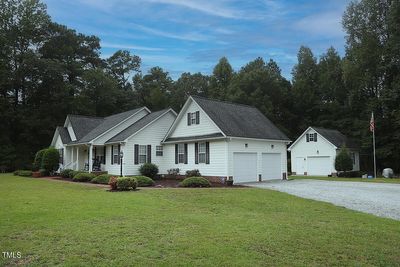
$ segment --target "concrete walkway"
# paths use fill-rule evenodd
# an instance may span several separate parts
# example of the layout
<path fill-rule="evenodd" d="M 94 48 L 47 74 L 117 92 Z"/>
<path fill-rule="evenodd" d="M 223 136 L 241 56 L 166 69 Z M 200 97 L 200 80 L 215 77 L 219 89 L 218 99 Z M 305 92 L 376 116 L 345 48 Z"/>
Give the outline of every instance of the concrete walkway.
<path fill-rule="evenodd" d="M 317 200 L 331 203 L 338 206 L 342 206 L 351 209 L 376 215 L 377 216 L 400 220 L 400 184 L 378 183 L 356 182 L 326 181 L 319 180 L 303 179 L 305 180 L 276 181 L 253 183 L 247 183 L 243 185 L 260 188 L 271 189 L 287 193 L 304 198 Z"/>

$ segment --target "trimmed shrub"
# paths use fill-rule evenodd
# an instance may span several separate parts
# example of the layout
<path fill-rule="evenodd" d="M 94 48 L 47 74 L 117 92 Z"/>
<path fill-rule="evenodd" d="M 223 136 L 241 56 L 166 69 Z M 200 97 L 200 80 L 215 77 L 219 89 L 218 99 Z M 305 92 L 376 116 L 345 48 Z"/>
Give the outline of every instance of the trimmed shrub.
<path fill-rule="evenodd" d="M 155 184 L 154 180 L 148 177 L 144 176 L 134 176 L 133 178 L 136 180 L 138 188 L 139 187 L 155 186 L 153 185 Z"/>
<path fill-rule="evenodd" d="M 197 169 L 193 169 L 195 170 L 187 170 L 186 173 L 186 177 L 201 177 L 200 171 Z"/>
<path fill-rule="evenodd" d="M 337 175 L 339 177 L 354 178 L 358 178 L 362 177 L 362 172 L 360 171 L 346 171 L 344 172 L 338 172 Z"/>
<path fill-rule="evenodd" d="M 159 171 L 158 166 L 154 164 L 150 163 L 146 163 L 142 165 L 141 165 L 139 169 L 141 175 L 149 177 L 153 179 L 155 178 Z"/>
<path fill-rule="evenodd" d="M 108 183 L 110 185 L 110 189 L 113 190 L 117 190 L 117 177 L 115 176 L 111 176 Z"/>
<path fill-rule="evenodd" d="M 118 177 L 116 181 L 116 184 L 117 190 L 124 191 L 132 190 L 136 189 L 137 185 L 135 178 L 131 177 Z"/>
<path fill-rule="evenodd" d="M 184 179 L 180 184 L 180 186 L 185 187 L 210 187 L 211 185 L 211 183 L 206 179 L 202 177 L 191 177 Z"/>
<path fill-rule="evenodd" d="M 28 170 L 15 170 L 13 174 L 17 176 L 21 176 L 28 177 L 32 176 L 32 171 Z"/>
<path fill-rule="evenodd" d="M 65 169 L 60 172 L 60 176 L 63 178 L 71 178 L 74 176 L 71 174 L 75 171 L 71 169 Z"/>
<path fill-rule="evenodd" d="M 90 173 L 83 172 L 81 173 L 76 174 L 73 178 L 74 181 L 79 182 L 85 182 L 90 181 L 95 177 L 94 175 Z"/>
<path fill-rule="evenodd" d="M 38 171 L 41 167 L 42 166 L 42 162 L 43 156 L 45 152 L 48 149 L 43 149 L 41 150 L 40 150 L 36 153 L 33 164 L 33 169 L 34 171 Z"/>
<path fill-rule="evenodd" d="M 80 173 L 86 173 L 82 171 L 76 171 L 74 170 L 70 172 L 70 174 L 69 178 L 73 179 L 73 177 Z"/>
<path fill-rule="evenodd" d="M 59 160 L 60 156 L 58 150 L 54 148 L 49 148 L 47 149 L 46 149 L 43 155 L 41 168 L 47 170 L 48 172 L 52 172 L 57 170 L 59 167 Z"/>
<path fill-rule="evenodd" d="M 113 175 L 105 174 L 101 174 L 103 175 L 99 175 L 95 177 L 91 180 L 92 183 L 99 184 L 108 184 L 110 179 L 112 176 Z"/>
<path fill-rule="evenodd" d="M 349 171 L 353 169 L 353 162 L 351 157 L 346 147 L 342 147 L 339 152 L 335 159 L 335 168 L 338 172 L 343 171 Z"/>

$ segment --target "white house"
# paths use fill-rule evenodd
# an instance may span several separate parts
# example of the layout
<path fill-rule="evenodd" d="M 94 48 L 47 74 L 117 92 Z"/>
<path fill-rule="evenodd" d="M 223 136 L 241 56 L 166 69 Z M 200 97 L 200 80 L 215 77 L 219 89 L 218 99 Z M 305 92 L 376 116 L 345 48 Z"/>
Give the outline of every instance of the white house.
<path fill-rule="evenodd" d="M 268 119 L 257 109 L 250 106 L 192 96 L 186 102 L 163 141 L 164 149 L 166 155 L 165 164 L 171 167 L 178 168 L 183 172 L 194 169 L 199 169 L 202 175 L 214 180 L 232 179 L 235 183 L 256 181 L 272 179 L 285 179 L 287 172 L 287 158 L 286 149 L 289 139 Z"/>
<path fill-rule="evenodd" d="M 314 127 L 309 127 L 288 149 L 291 154 L 291 166 L 292 174 L 301 175 L 318 175 L 323 176 L 335 174 L 336 172 L 334 164 L 336 156 L 343 146 L 347 146 L 353 161 L 353 170 L 356 171 L 360 170 L 359 163 L 359 151 L 355 143 L 337 130 Z"/>
<path fill-rule="evenodd" d="M 178 115 L 171 109 L 153 112 L 144 107 L 103 118 L 68 115 L 63 127 L 57 127 L 51 144 L 60 150 L 62 164 L 62 168 L 91 171 L 100 170 L 113 174 L 132 175 L 139 174 L 138 169 L 143 163 L 150 162 L 159 166 L 160 174 L 166 174 L 169 169 L 180 169 L 180 174 L 184 175 L 187 170 L 198 169 L 204 177 L 216 181 L 224 181 L 231 178 L 236 183 L 275 179 L 285 179 L 287 172 L 287 157 L 286 148 L 290 140 L 258 110 L 254 107 L 192 96 L 187 101 Z M 121 161 L 121 151 L 123 156 Z M 122 169 L 120 164 L 122 160 Z"/>

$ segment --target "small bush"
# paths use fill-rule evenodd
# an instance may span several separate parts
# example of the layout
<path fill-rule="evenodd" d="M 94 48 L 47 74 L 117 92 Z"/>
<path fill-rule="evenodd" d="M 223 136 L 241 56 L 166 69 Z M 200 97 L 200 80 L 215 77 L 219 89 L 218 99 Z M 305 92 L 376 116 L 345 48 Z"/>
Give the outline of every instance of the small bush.
<path fill-rule="evenodd" d="M 74 170 L 70 172 L 69 178 L 73 179 L 73 177 L 80 173 L 86 173 L 82 171 L 76 171 Z"/>
<path fill-rule="evenodd" d="M 148 177 L 144 176 L 134 176 L 133 178 L 137 181 L 137 185 L 138 187 L 142 187 L 153 186 L 155 184 L 154 180 Z"/>
<path fill-rule="evenodd" d="M 199 170 L 197 169 L 193 169 L 195 170 L 187 170 L 186 173 L 186 177 L 200 177 L 201 175 Z"/>
<path fill-rule="evenodd" d="M 202 177 L 191 177 L 183 180 L 180 184 L 180 186 L 185 187 L 210 187 L 211 185 L 211 183 L 206 179 Z"/>
<path fill-rule="evenodd" d="M 47 170 L 48 172 L 52 172 L 57 170 L 59 167 L 59 160 L 60 156 L 58 150 L 54 148 L 49 148 L 47 149 L 46 149 L 43 155 L 41 168 Z"/>
<path fill-rule="evenodd" d="M 117 190 L 124 191 L 132 190 L 136 189 L 137 185 L 135 178 L 131 177 L 118 177 L 116 181 L 116 184 Z"/>
<path fill-rule="evenodd" d="M 60 172 L 60 176 L 63 178 L 72 178 L 73 176 L 73 174 L 74 170 L 70 169 L 65 169 Z"/>
<path fill-rule="evenodd" d="M 34 171 L 38 171 L 41 167 L 42 166 L 42 162 L 43 156 L 45 152 L 48 149 L 43 149 L 41 150 L 40 150 L 36 153 L 33 164 L 33 169 Z"/>
<path fill-rule="evenodd" d="M 337 175 L 339 177 L 354 178 L 358 178 L 362 177 L 362 172 L 358 171 L 346 171 L 344 172 L 338 172 Z"/>
<path fill-rule="evenodd" d="M 96 176 L 92 175 L 94 174 L 88 173 L 83 172 L 81 173 L 76 174 L 73 178 L 74 181 L 79 182 L 85 182 L 90 181 Z"/>
<path fill-rule="evenodd" d="M 113 175 L 105 174 L 101 174 L 103 175 L 99 175 L 95 177 L 91 180 L 92 183 L 99 184 L 108 184 L 110 179 L 112 176 Z"/>
<path fill-rule="evenodd" d="M 159 171 L 158 166 L 154 164 L 150 163 L 146 163 L 142 165 L 141 165 L 139 169 L 141 175 L 149 177 L 153 179 L 155 178 Z"/>
<path fill-rule="evenodd" d="M 28 177 L 32 176 L 32 171 L 28 170 L 15 170 L 13 174 L 17 176 L 21 176 Z"/>
<path fill-rule="evenodd" d="M 337 155 L 335 159 L 335 168 L 338 172 L 341 171 L 349 171 L 353 169 L 353 162 L 351 157 L 346 147 L 342 147 Z"/>
<path fill-rule="evenodd" d="M 110 185 L 110 189 L 113 190 L 117 190 L 117 178 L 119 178 L 115 176 L 111 176 L 108 183 Z"/>

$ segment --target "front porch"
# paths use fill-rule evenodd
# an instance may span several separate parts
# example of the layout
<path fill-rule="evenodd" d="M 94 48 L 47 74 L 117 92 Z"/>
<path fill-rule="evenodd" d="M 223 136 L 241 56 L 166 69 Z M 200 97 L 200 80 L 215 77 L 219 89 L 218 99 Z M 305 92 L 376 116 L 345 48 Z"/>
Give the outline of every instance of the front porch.
<path fill-rule="evenodd" d="M 105 146 L 86 144 L 75 145 L 70 145 L 66 147 L 65 158 L 63 169 L 70 169 L 78 171 L 97 172 L 102 172 L 106 171 L 105 164 L 106 147 Z"/>

